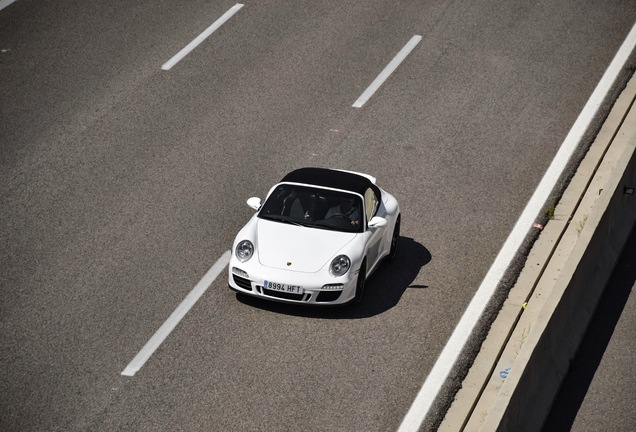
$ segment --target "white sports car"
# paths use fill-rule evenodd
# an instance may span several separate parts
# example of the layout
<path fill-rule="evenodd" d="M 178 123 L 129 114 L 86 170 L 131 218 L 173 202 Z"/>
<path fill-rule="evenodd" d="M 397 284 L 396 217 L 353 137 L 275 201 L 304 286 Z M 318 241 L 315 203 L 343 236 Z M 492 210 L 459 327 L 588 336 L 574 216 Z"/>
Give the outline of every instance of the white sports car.
<path fill-rule="evenodd" d="M 239 232 L 234 241 L 229 268 L 228 282 L 231 289 L 237 292 L 274 301 L 314 305 L 335 305 L 361 301 L 367 277 L 377 268 L 384 258 L 394 259 L 397 250 L 400 227 L 400 211 L 397 199 L 377 186 L 375 178 L 366 174 L 320 168 L 301 168 L 288 174 L 270 190 L 264 203 L 258 198 L 247 199 L 248 205 L 258 211 Z"/>

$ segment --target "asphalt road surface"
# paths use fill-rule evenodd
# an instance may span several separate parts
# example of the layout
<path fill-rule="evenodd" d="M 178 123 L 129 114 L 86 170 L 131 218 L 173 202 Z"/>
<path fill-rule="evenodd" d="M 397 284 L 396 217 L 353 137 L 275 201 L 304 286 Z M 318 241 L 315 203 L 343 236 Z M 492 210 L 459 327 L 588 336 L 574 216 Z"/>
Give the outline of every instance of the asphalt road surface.
<path fill-rule="evenodd" d="M 527 1 L 358 1 L 248 1 L 233 17 L 168 72 L 161 67 L 236 3 L 224 1 L 187 2 L 63 0 L 52 2 L 19 0 L 0 11 L 0 431 L 224 430 L 395 431 L 553 156 L 636 19 L 636 2 Z M 358 309 L 310 310 L 249 300 L 229 292 L 223 272 L 141 369 L 132 378 L 120 374 L 217 260 L 229 249 L 234 235 L 252 214 L 244 200 L 263 195 L 288 171 L 303 166 L 326 166 L 368 172 L 399 199 L 403 215 L 401 246 L 396 262 L 385 266 L 368 282 L 366 299 Z M 361 109 L 351 106 L 404 45 L 417 34 L 422 40 Z"/>

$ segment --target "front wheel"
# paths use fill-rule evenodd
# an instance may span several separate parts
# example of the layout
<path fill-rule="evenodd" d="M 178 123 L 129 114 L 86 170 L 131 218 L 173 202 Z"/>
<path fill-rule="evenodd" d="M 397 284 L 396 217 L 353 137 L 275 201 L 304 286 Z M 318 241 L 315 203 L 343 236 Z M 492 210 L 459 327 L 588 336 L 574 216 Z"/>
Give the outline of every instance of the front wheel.
<path fill-rule="evenodd" d="M 366 258 L 362 264 L 359 271 L 357 280 L 356 284 L 354 302 L 355 305 L 359 305 L 362 301 L 363 296 L 365 287 L 366 277 Z"/>
<path fill-rule="evenodd" d="M 400 233 L 400 228 L 401 218 L 399 215 L 395 224 L 391 241 L 391 246 L 389 256 L 389 262 L 393 262 L 395 258 L 397 253 Z"/>

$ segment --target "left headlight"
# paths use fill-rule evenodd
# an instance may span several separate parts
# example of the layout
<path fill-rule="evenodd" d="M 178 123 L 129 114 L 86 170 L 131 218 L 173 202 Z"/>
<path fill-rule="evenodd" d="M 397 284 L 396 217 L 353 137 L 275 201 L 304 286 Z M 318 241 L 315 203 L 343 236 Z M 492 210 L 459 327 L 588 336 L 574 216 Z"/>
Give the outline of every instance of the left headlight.
<path fill-rule="evenodd" d="M 235 251 L 235 254 L 239 261 L 244 262 L 248 261 L 252 256 L 254 251 L 254 247 L 251 241 L 247 240 L 243 240 L 237 244 Z"/>
<path fill-rule="evenodd" d="M 345 255 L 339 255 L 332 260 L 330 267 L 330 272 L 335 276 L 342 276 L 349 270 L 351 266 L 351 262 L 349 258 Z"/>

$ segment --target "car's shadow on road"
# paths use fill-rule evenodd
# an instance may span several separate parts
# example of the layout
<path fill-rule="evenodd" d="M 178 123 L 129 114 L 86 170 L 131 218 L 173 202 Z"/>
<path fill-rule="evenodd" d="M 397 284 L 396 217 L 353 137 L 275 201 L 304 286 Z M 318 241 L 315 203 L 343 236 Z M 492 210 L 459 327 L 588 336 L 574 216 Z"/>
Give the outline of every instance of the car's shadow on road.
<path fill-rule="evenodd" d="M 276 313 L 313 318 L 332 319 L 351 319 L 371 317 L 382 313 L 397 305 L 407 288 L 429 288 L 425 285 L 414 285 L 413 283 L 422 268 L 431 261 L 431 254 L 425 247 L 412 238 L 400 237 L 399 249 L 394 262 L 384 262 L 367 281 L 364 298 L 361 304 L 336 307 L 314 307 L 274 302 L 240 294 L 236 294 L 238 300 L 247 305 Z"/>

